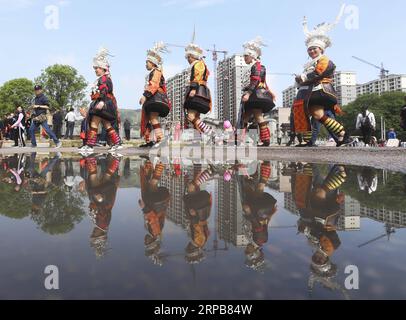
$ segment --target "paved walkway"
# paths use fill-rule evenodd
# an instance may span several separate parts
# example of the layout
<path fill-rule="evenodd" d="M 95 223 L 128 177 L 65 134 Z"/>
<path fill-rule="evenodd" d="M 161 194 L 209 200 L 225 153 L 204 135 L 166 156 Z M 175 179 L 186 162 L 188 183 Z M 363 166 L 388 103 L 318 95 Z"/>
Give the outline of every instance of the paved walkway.
<path fill-rule="evenodd" d="M 249 159 L 253 160 L 257 159 L 262 160 L 276 160 L 293 162 L 332 163 L 337 163 L 345 165 L 354 165 L 374 167 L 380 169 L 386 169 L 396 171 L 406 172 L 406 148 L 335 148 L 331 147 L 307 148 L 281 147 L 257 148 L 254 152 L 243 149 L 237 149 L 239 153 L 235 153 L 236 148 L 213 148 L 202 158 L 212 158 L 218 160 L 218 156 L 223 153 L 225 162 L 232 155 L 236 155 L 236 159 L 241 159 L 241 152 L 246 154 Z M 59 149 L 51 148 L 2 148 L 0 151 L 0 156 L 5 155 L 36 152 L 40 154 L 56 153 L 67 154 L 79 154 L 77 148 L 63 148 Z M 132 147 L 120 150 L 122 156 L 135 156 L 146 155 L 150 153 L 157 155 L 173 155 L 167 150 L 148 150 Z M 100 154 L 109 152 L 107 148 L 95 148 L 95 153 Z M 182 154 L 182 158 L 187 158 L 187 155 Z"/>

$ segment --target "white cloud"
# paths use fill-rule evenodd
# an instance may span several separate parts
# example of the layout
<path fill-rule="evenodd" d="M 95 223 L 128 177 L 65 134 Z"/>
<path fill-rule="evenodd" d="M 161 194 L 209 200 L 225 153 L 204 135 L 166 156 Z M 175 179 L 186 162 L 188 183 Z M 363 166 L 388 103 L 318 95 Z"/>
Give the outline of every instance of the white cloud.
<path fill-rule="evenodd" d="M 68 54 L 51 54 L 46 57 L 46 63 L 49 65 L 57 64 L 61 64 L 73 66 L 77 63 L 76 55 L 72 53 Z"/>

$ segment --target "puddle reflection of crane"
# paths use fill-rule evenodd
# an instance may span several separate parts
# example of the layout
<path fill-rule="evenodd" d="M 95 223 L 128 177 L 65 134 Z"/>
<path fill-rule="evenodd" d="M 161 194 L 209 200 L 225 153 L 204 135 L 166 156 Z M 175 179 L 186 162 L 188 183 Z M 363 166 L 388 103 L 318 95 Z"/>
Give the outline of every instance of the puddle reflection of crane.
<path fill-rule="evenodd" d="M 382 239 L 386 237 L 388 238 L 388 241 L 390 241 L 391 235 L 396 233 L 396 229 L 391 225 L 389 224 L 387 224 L 385 225 L 386 233 L 380 236 L 369 241 L 358 246 L 358 248 L 361 248 L 371 244 Z"/>

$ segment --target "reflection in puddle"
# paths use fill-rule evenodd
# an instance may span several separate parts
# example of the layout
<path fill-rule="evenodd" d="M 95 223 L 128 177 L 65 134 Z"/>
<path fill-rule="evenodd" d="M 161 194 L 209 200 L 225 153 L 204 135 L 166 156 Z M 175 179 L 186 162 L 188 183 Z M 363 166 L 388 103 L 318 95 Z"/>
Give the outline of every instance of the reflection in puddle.
<path fill-rule="evenodd" d="M 46 265 L 55 264 L 59 266 L 63 285 L 59 294 L 64 298 L 215 299 L 326 298 L 405 298 L 403 275 L 406 258 L 404 253 L 406 217 L 405 188 L 405 175 L 368 168 L 263 161 L 242 163 L 193 163 L 184 166 L 179 159 L 116 158 L 103 155 L 84 158 L 28 154 L 2 157 L 0 192 L 0 224 L 2 239 L 1 261 L 6 261 L 1 268 L 2 285 L 0 292 L 1 298 L 44 298 L 48 296 L 38 284 Z M 360 273 L 360 290 L 345 289 L 345 268 L 349 265 L 358 266 Z"/>

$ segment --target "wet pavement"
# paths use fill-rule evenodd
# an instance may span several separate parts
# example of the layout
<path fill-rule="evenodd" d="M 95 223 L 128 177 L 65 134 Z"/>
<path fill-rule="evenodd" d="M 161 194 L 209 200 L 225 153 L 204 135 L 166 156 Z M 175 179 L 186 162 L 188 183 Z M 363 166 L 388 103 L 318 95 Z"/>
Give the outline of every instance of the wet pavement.
<path fill-rule="evenodd" d="M 259 160 L 240 159 L 232 162 L 194 161 L 178 158 L 141 157 L 138 151 L 123 157 L 99 154 L 85 157 L 71 154 L 22 153 L 1 156 L 0 181 L 0 299 L 406 299 L 406 250 L 406 179 L 401 166 L 390 171 L 366 165 L 347 165 L 346 159 L 320 161 L 310 161 L 310 152 L 301 150 L 287 158 L 271 160 L 259 150 Z M 51 265 L 59 268 L 59 290 L 45 290 L 45 268 Z M 349 273 L 355 266 L 359 273 L 358 290 L 348 286 Z M 273 157 L 283 154 L 275 147 Z M 395 151 L 404 158 L 403 151 Z"/>
<path fill-rule="evenodd" d="M 203 155 L 203 159 L 208 159 L 214 161 L 221 159 L 226 162 L 236 159 L 257 160 L 255 159 L 266 160 L 295 161 L 318 163 L 339 163 L 347 165 L 356 165 L 367 166 L 394 171 L 398 171 L 406 173 L 406 148 L 365 148 L 349 147 L 345 148 L 327 147 L 307 148 L 281 147 L 275 146 L 263 148 L 237 147 L 239 148 L 202 146 L 198 145 L 203 151 L 198 152 L 198 156 Z M 194 153 L 189 151 L 197 146 L 193 144 L 180 146 L 174 145 L 169 146 L 164 144 L 160 148 L 146 149 L 138 148 L 129 146 L 119 151 L 120 155 L 125 156 L 133 156 L 148 155 L 152 157 L 159 156 L 168 158 L 173 157 L 180 157 L 185 158 Z M 78 149 L 75 147 L 67 147 L 59 149 L 52 148 L 0 148 L 0 155 L 18 154 L 36 152 L 43 154 L 48 154 L 53 152 L 57 152 L 70 155 L 74 154 L 78 155 Z M 109 148 L 95 148 L 95 153 L 100 154 L 106 153 Z"/>

